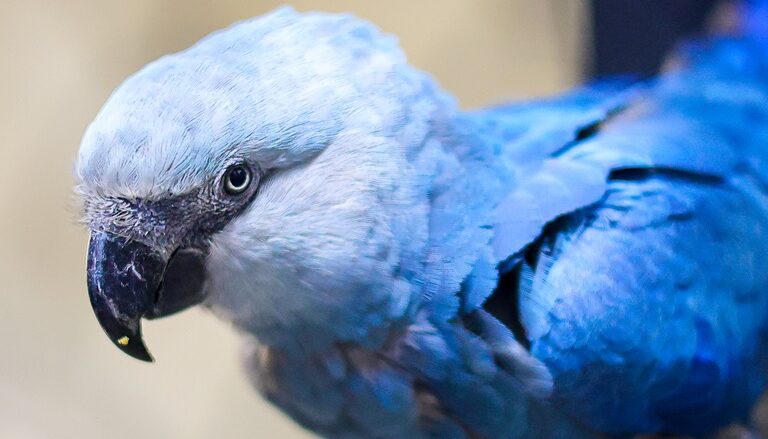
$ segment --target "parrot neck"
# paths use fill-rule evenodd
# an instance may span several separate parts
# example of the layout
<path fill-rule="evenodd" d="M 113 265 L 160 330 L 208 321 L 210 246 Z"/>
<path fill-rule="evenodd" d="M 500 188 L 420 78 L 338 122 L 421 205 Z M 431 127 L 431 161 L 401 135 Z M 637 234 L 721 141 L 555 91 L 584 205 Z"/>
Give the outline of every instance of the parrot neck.
<path fill-rule="evenodd" d="M 498 140 L 481 117 L 458 111 L 450 100 L 424 99 L 433 106 L 424 120 L 411 120 L 411 125 L 383 138 L 363 136 L 353 142 L 333 143 L 303 169 L 288 171 L 276 177 L 245 212 L 219 233 L 208 258 L 207 270 L 212 280 L 208 304 L 219 315 L 257 338 L 261 344 L 288 352 L 322 352 L 337 344 L 355 345 L 363 349 L 380 349 L 393 334 L 412 324 L 419 312 L 428 313 L 432 320 L 446 322 L 478 306 L 495 288 L 497 277 L 495 263 L 486 257 L 492 232 L 488 227 L 491 213 L 503 191 L 493 189 L 508 184 L 512 174 L 504 161 L 498 159 Z M 331 173 L 343 184 L 329 188 L 316 184 L 297 190 L 314 170 Z M 471 284 L 473 302 L 461 303 L 462 288 Z M 281 199 L 279 210 L 258 204 L 265 199 Z M 348 170 L 347 163 L 356 163 L 355 170 Z M 472 275 L 472 283 L 464 283 Z"/>

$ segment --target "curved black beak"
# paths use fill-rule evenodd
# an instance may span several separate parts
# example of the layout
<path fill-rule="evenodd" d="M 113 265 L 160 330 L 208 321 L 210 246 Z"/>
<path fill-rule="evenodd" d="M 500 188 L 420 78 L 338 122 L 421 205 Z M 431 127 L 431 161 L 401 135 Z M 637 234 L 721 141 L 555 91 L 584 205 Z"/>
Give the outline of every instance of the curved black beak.
<path fill-rule="evenodd" d="M 143 361 L 153 361 L 142 339 L 141 318 L 155 319 L 178 312 L 202 302 L 205 298 L 205 261 L 207 250 L 198 248 L 188 248 L 178 249 L 169 256 L 164 256 L 158 251 L 142 243 L 110 233 L 94 231 L 91 235 L 88 254 L 87 278 L 90 301 L 98 321 L 113 343 L 126 354 Z"/>
<path fill-rule="evenodd" d="M 141 318 L 147 314 L 152 313 L 168 260 L 147 245 L 105 232 L 92 232 L 89 245 L 87 274 L 88 290 L 92 307 L 100 324 L 113 343 L 126 354 L 143 361 L 153 361 L 143 341 L 141 330 Z"/>

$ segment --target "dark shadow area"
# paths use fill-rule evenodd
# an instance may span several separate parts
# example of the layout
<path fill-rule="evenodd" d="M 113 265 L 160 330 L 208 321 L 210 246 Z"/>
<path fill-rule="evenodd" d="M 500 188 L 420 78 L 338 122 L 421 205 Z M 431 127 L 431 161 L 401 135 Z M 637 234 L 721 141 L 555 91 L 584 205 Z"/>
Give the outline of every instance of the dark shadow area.
<path fill-rule="evenodd" d="M 593 54 L 591 64 L 587 65 L 587 76 L 600 77 L 625 74 L 635 74 L 650 76 L 657 73 L 670 49 L 683 38 L 693 36 L 704 31 L 707 20 L 718 0 L 593 0 L 590 6 L 593 24 L 592 31 Z"/>

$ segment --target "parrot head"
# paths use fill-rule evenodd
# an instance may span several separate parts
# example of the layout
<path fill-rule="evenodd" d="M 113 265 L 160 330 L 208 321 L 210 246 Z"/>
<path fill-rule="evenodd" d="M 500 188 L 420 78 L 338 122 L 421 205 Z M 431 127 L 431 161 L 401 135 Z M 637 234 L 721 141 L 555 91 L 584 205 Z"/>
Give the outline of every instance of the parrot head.
<path fill-rule="evenodd" d="M 205 38 L 187 50 L 161 58 L 140 70 L 116 89 L 85 132 L 76 166 L 77 193 L 82 202 L 84 222 L 91 231 L 87 270 L 88 295 L 99 322 L 114 344 L 133 357 L 151 361 L 141 335 L 141 319 L 159 317 L 202 303 L 270 346 L 297 343 L 307 346 L 365 337 L 387 322 L 404 316 L 415 294 L 409 283 L 402 281 L 407 256 L 425 251 L 428 195 L 422 174 L 408 160 L 425 143 L 442 104 L 428 77 L 408 67 L 393 38 L 383 36 L 369 24 L 344 15 L 300 14 L 283 8 L 264 17 L 240 23 Z"/>

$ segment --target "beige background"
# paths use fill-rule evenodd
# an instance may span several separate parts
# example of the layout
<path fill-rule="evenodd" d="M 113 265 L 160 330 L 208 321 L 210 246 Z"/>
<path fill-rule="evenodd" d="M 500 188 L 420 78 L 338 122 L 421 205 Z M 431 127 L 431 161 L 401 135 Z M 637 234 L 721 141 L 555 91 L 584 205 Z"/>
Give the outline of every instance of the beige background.
<path fill-rule="evenodd" d="M 205 34 L 237 20 L 260 14 L 279 4 L 274 0 L 208 1 L 2 0 L 0 11 L 0 265 L 0 438 L 214 438 L 299 437 L 309 436 L 254 394 L 239 371 L 237 339 L 227 325 L 198 310 L 144 326 L 147 339 L 157 361 L 153 366 L 134 361 L 110 345 L 90 311 L 84 283 L 85 231 L 76 224 L 77 213 L 71 198 L 71 165 L 83 130 L 112 89 L 129 74 L 160 55 L 185 48 Z M 398 35 L 412 62 L 435 76 L 444 87 L 456 93 L 465 106 L 475 106 L 512 97 L 527 97 L 559 90 L 576 83 L 583 37 L 584 2 L 511 0 L 323 1 L 295 1 L 298 9 L 350 10 Z"/>

